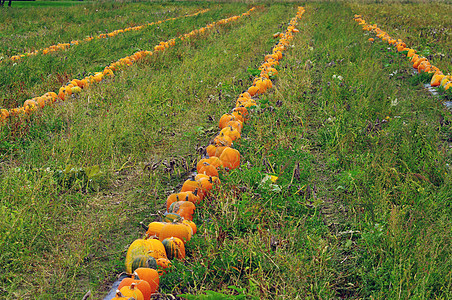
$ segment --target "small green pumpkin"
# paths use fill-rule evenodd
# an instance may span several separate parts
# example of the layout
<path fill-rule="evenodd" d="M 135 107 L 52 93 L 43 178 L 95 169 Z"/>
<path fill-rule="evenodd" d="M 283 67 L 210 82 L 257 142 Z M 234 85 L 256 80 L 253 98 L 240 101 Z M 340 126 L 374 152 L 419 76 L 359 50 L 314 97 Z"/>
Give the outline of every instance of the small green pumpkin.
<path fill-rule="evenodd" d="M 162 218 L 162 222 L 166 222 L 171 223 L 176 222 L 180 222 L 182 221 L 182 217 L 178 214 L 174 213 L 165 213 L 163 217 Z"/>
<path fill-rule="evenodd" d="M 138 268 L 149 268 L 156 269 L 157 271 L 158 266 L 155 258 L 151 256 L 147 255 L 138 255 L 140 256 L 136 256 L 133 261 L 131 267 L 132 273 Z"/>
<path fill-rule="evenodd" d="M 170 259 L 171 260 L 175 258 L 180 259 L 184 259 L 185 257 L 185 247 L 183 241 L 176 237 L 171 237 L 163 240 L 162 242 L 165 248 L 168 259 Z"/>

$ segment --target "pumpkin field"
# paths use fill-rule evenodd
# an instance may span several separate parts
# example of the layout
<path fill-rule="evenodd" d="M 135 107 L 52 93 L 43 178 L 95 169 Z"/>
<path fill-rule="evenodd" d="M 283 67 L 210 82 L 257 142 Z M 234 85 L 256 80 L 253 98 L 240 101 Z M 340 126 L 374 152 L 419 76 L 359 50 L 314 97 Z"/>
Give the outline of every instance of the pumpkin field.
<path fill-rule="evenodd" d="M 248 1 L 34 1 L 18 2 L 0 8 L 0 299 L 452 299 L 452 1 Z"/>

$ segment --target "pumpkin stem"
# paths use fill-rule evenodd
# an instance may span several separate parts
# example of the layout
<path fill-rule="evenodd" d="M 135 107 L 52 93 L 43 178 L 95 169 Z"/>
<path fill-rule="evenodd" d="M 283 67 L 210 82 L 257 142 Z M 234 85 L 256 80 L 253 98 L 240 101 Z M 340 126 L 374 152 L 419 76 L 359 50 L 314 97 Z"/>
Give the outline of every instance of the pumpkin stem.
<path fill-rule="evenodd" d="M 198 193 L 198 188 L 197 187 L 193 193 L 196 197 Z"/>
<path fill-rule="evenodd" d="M 116 295 L 115 296 L 119 298 L 120 297 L 125 297 L 120 291 L 118 288 L 116 291 Z"/>
<path fill-rule="evenodd" d="M 142 222 L 140 222 L 141 227 L 147 231 L 148 231 L 149 227 L 147 226 Z"/>

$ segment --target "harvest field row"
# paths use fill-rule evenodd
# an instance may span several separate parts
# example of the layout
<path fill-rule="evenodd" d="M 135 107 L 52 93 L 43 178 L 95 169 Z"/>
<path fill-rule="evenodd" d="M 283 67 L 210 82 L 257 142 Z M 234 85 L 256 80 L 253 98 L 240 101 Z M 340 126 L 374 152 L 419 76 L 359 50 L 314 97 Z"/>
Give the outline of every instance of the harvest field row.
<path fill-rule="evenodd" d="M 386 42 L 390 45 L 392 45 L 396 48 L 398 52 L 401 52 L 411 59 L 411 63 L 413 63 L 413 68 L 417 70 L 421 75 L 425 75 L 430 82 L 430 85 L 434 87 L 440 87 L 446 91 L 452 87 L 452 75 L 445 75 L 440 69 L 433 65 L 431 63 L 426 57 L 416 54 L 416 50 L 408 47 L 405 42 L 400 39 L 396 39 L 392 38 L 389 34 L 380 29 L 376 24 L 373 25 L 367 24 L 365 20 L 363 20 L 361 15 L 355 15 L 354 17 L 355 21 L 359 23 L 363 28 L 364 31 L 371 31 L 376 34 L 376 38 L 380 38 L 382 41 Z M 375 40 L 371 36 L 368 40 L 372 42 Z"/>
<path fill-rule="evenodd" d="M 185 246 L 196 232 L 197 227 L 193 220 L 193 216 L 198 205 L 207 197 L 220 188 L 219 172 L 228 172 L 238 168 L 240 164 L 240 152 L 233 148 L 233 143 L 239 142 L 242 130 L 249 118 L 253 110 L 258 105 L 252 97 L 261 96 L 272 88 L 272 81 L 278 74 L 276 69 L 282 57 L 293 38 L 293 33 L 299 31 L 294 27 L 298 25 L 297 20 L 304 14 L 304 8 L 299 7 L 296 16 L 292 18 L 285 32 L 276 34 L 279 39 L 278 43 L 272 49 L 272 53 L 265 56 L 265 62 L 259 67 L 260 75 L 254 79 L 253 84 L 243 93 L 239 95 L 235 106 L 230 113 L 223 114 L 220 118 L 219 123 L 220 132 L 206 148 L 207 156 L 196 163 L 196 176 L 192 179 L 187 179 L 183 184 L 180 192 L 170 194 L 166 201 L 166 213 L 162 218 L 161 222 L 153 222 L 146 226 L 146 235 L 141 239 L 135 240 L 128 248 L 125 262 L 126 272 L 132 278 L 124 278 L 120 283 L 113 299 L 131 298 L 147 300 L 158 290 L 159 278 L 172 271 L 171 260 L 176 259 L 185 260 Z M 147 280 L 140 280 L 140 274 L 155 273 Z M 276 182 L 277 176 L 272 176 L 269 181 Z M 213 297 L 221 297 L 220 294 L 212 294 Z M 159 269 L 158 274 L 152 268 Z"/>
<path fill-rule="evenodd" d="M 43 49 L 34 50 L 33 52 L 27 52 L 23 54 L 14 55 L 9 58 L 13 61 L 17 61 L 25 57 L 32 55 L 36 55 L 40 53 L 45 55 L 53 52 L 58 51 L 65 50 L 72 46 L 77 45 L 82 42 L 87 42 L 91 41 L 96 38 L 98 39 L 111 38 L 116 36 L 116 35 L 130 31 L 136 31 L 141 30 L 147 26 L 151 26 L 160 24 L 167 21 L 175 20 L 181 17 L 175 17 L 161 20 L 131 27 L 127 27 L 123 29 L 117 29 L 111 32 L 103 33 L 96 36 L 97 37 L 89 36 L 81 40 L 72 40 L 67 43 L 59 43 L 55 45 L 50 46 Z M 207 12 L 209 10 L 203 10 L 189 15 L 183 16 L 186 17 L 195 16 L 201 13 Z"/>
<path fill-rule="evenodd" d="M 236 8 L 230 5 L 226 5 L 220 10 L 218 8 L 196 16 L 168 21 L 155 26 L 149 26 L 139 31 L 134 31 L 123 34 L 110 39 L 95 39 L 88 43 L 82 43 L 63 51 L 54 52 L 50 55 L 31 56 L 19 63 L 11 61 L 6 61 L 0 64 L 0 84 L 2 88 L 0 92 L 0 107 L 8 109 L 22 106 L 25 100 L 40 96 L 50 91 L 57 91 L 64 84 L 75 78 L 82 78 L 90 74 L 101 71 L 111 62 L 141 50 L 150 50 L 161 41 L 165 41 L 217 20 L 221 19 L 225 16 L 239 13 Z M 92 36 L 93 28 L 86 25 L 79 27 L 80 32 L 68 36 L 64 35 L 55 37 L 41 48 L 64 41 L 85 38 L 85 35 Z M 19 48 L 20 43 L 11 43 L 11 37 L 6 37 L 0 44 L 5 47 Z M 149 21 L 156 22 L 167 17 L 159 14 L 151 14 Z M 201 7 L 190 7 L 190 13 L 201 10 Z M 124 27 L 118 24 L 113 29 L 108 25 L 109 31 Z M 172 11 L 186 11 L 179 8 Z M 153 9 L 152 4 L 146 11 Z M 108 4 L 106 7 L 99 8 L 100 10 L 108 8 Z M 145 22 L 141 21 L 140 25 Z"/>
<path fill-rule="evenodd" d="M 203 34 L 218 25 L 223 25 L 236 20 L 243 16 L 248 16 L 256 8 L 252 7 L 248 12 L 244 13 L 240 16 L 234 16 L 211 23 L 206 26 L 199 29 L 193 30 L 188 33 L 183 34 L 176 38 L 161 42 L 153 48 L 153 52 L 148 50 L 144 50 L 138 51 L 131 55 L 120 59 L 115 62 L 108 65 L 100 72 L 96 72 L 92 75 L 87 76 L 81 79 L 73 79 L 67 84 L 60 87 L 58 93 L 52 92 L 47 92 L 41 96 L 26 100 L 23 105 L 17 108 L 7 109 L 0 109 L 0 125 L 12 127 L 16 127 L 21 125 L 24 118 L 28 119 L 30 115 L 38 110 L 50 105 L 58 101 L 63 101 L 73 94 L 77 94 L 81 92 L 83 88 L 87 88 L 92 84 L 101 82 L 103 78 L 113 77 L 115 72 L 131 65 L 146 57 L 156 55 L 168 48 L 174 46 L 176 42 L 191 38 L 199 34 Z M 207 11 L 205 10 L 188 16 L 194 16 Z M 157 24 L 163 23 L 158 20 Z M 90 37 L 89 41 L 93 40 Z M 48 54 L 43 52 L 42 54 Z M 141 30 L 142 28 L 136 29 Z M 5 121 L 10 121 L 9 123 Z"/>
<path fill-rule="evenodd" d="M 449 3 L 429 5 L 430 18 L 422 18 L 423 3 L 311 3 L 303 4 L 306 9 L 290 42 L 271 79 L 272 88 L 250 100 L 237 100 L 254 82 L 264 57 L 273 50 L 298 6 L 294 3 L 261 3 L 250 15 L 179 43 L 118 71 L 114 75 L 33 114 L 20 127 L 4 126 L 0 129 L 0 298 L 10 299 L 80 299 L 90 290 L 91 299 L 102 299 L 123 270 L 129 244 L 146 234 L 141 225 L 160 221 L 170 195 L 179 192 L 209 149 L 224 113 L 239 104 L 252 104 L 248 109 L 250 117 L 233 146 L 240 154 L 240 166 L 218 174 L 221 183 L 198 203 L 193 217 L 197 232 L 185 246 L 185 259 L 172 259 L 170 271 L 160 277 L 158 298 L 168 299 L 184 293 L 186 299 L 198 299 L 202 294 L 229 295 L 225 299 L 332 299 L 336 298 L 413 299 L 446 298 L 452 293 L 451 210 L 452 117 L 438 98 L 424 90 L 422 74 L 412 73 L 412 65 L 395 48 L 377 39 L 372 44 L 352 17 L 360 13 L 369 24 L 375 22 L 395 39 L 401 39 L 420 53 L 427 53 L 421 34 L 429 24 L 438 32 L 426 58 L 444 72 L 449 70 L 447 45 L 451 42 L 447 31 L 438 31 L 452 20 Z M 121 18 L 130 19 L 129 27 L 209 9 L 206 13 L 167 22 L 109 39 L 99 39 L 47 55 L 33 55 L 14 66 L 18 72 L 10 76 L 4 67 L 13 65 L 3 61 L 2 105 L 8 109 L 22 105 L 24 101 L 58 88 L 73 78 L 82 78 L 101 71 L 113 62 L 216 21 L 246 12 L 252 7 L 244 3 L 179 2 L 175 3 L 114 3 L 103 2 L 64 7 L 0 10 L 2 21 L 14 16 L 29 17 L 32 22 L 10 27 L 11 36 L 0 35 L 1 50 L 9 56 L 30 50 L 25 40 L 50 37 L 35 48 L 122 28 Z M 58 26 L 65 26 L 71 34 L 58 36 Z M 44 11 L 50 31 L 42 27 Z M 265 77 L 253 85 L 269 84 Z M 27 36 L 24 40 L 14 39 L 14 35 Z M 408 31 L 401 26 L 413 22 Z"/>

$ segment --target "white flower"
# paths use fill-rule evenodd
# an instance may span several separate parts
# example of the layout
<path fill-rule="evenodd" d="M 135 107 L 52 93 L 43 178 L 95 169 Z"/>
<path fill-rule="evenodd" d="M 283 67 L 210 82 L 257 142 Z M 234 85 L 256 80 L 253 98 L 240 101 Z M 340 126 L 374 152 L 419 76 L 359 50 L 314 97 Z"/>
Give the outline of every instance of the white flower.
<path fill-rule="evenodd" d="M 392 100 L 391 101 L 391 106 L 397 106 L 398 104 L 398 99 L 396 98 Z"/>

